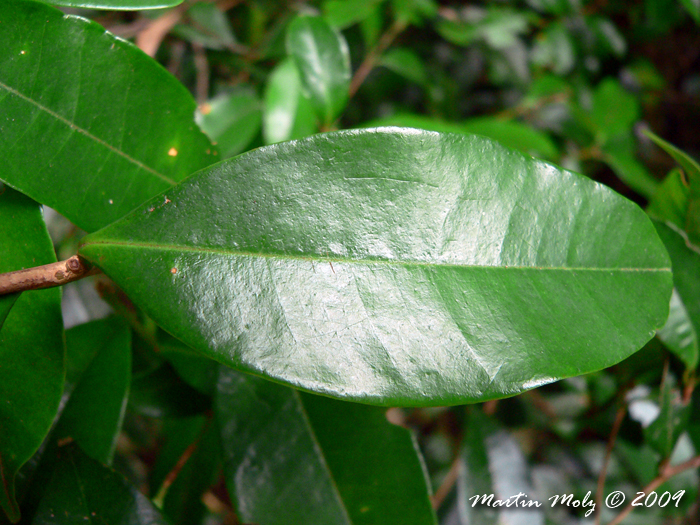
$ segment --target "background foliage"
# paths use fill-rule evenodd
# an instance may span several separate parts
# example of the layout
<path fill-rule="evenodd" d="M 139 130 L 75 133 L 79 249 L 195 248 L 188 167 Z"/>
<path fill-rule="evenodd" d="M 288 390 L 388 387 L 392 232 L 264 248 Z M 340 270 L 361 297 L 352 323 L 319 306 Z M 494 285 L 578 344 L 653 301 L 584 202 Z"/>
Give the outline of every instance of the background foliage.
<path fill-rule="evenodd" d="M 700 179 L 698 129 L 700 109 L 700 4 L 692 0 L 592 1 L 547 0 L 459 2 L 424 0 L 340 0 L 284 2 L 265 0 L 174 1 L 126 0 L 46 2 L 94 21 L 118 37 L 130 40 L 164 67 L 95 25 L 62 16 L 44 5 L 11 0 L 0 7 L 0 149 L 4 156 L 0 200 L 0 272 L 38 265 L 73 255 L 85 233 L 100 229 L 197 170 L 255 148 L 325 131 L 392 125 L 483 136 L 600 181 L 646 209 L 672 261 L 674 286 L 668 322 L 640 351 L 610 369 L 563 380 L 514 397 L 467 406 L 382 409 L 314 396 L 232 371 L 198 355 L 164 331 L 104 275 L 67 286 L 62 297 L 56 289 L 0 298 L 0 425 L 1 522 L 55 523 L 100 519 L 110 523 L 374 523 L 467 525 L 472 523 L 567 524 L 615 521 L 624 508 L 606 509 L 599 498 L 619 489 L 630 497 L 645 487 L 682 496 L 665 506 L 636 507 L 623 523 L 698 523 L 699 394 L 695 390 L 700 324 Z M 599 511 L 586 520 L 583 509 L 559 506 L 525 510 L 471 507 L 469 497 L 490 492 L 505 497 L 522 492 L 544 503 L 554 494 L 571 493 L 582 499 L 590 491 Z M 69 104 L 62 99 L 67 81 L 82 80 Z M 41 80 L 21 74 L 52 63 Z M 39 52 L 26 52 L 41 38 L 53 43 Z M 12 119 L 33 124 L 17 131 L 8 124 Z M 600 340 L 614 336 L 596 326 Z M 168 203 L 145 204 L 148 213 Z M 65 167 L 80 166 L 65 180 Z M 10 21 L 23 31 L 3 30 Z"/>

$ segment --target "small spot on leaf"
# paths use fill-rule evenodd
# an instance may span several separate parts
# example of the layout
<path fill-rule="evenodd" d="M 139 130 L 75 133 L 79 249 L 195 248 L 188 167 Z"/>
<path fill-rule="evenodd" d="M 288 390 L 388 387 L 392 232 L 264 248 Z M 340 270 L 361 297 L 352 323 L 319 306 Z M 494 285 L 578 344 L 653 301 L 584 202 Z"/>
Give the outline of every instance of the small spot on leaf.
<path fill-rule="evenodd" d="M 175 148 L 170 148 L 169 152 L 168 150 L 168 155 L 173 157 L 177 156 L 178 152 Z"/>
<path fill-rule="evenodd" d="M 170 269 L 171 274 L 175 275 L 177 272 L 178 271 L 177 268 L 173 268 L 175 267 L 171 268 L 171 271 Z"/>

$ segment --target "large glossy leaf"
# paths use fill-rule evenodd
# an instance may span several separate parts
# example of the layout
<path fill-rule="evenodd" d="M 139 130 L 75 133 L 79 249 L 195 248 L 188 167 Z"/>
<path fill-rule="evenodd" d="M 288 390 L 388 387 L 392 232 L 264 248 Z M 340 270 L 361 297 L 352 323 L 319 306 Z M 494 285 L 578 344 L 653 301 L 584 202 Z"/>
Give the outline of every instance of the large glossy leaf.
<path fill-rule="evenodd" d="M 53 433 L 57 440 L 70 438 L 77 442 L 84 451 L 95 460 L 108 464 L 112 461 L 118 435 L 125 411 L 131 374 L 130 330 L 120 318 L 113 317 L 77 326 L 66 333 L 69 369 L 67 375 L 67 384 L 71 391 L 69 400 Z M 71 381 L 71 368 L 79 365 L 84 359 L 89 359 L 77 382 Z"/>
<path fill-rule="evenodd" d="M 107 33 L 98 25 L 38 3 L 0 2 L 0 48 L 3 52 L 0 62 L 0 153 L 4 161 L 0 179 L 38 201 L 51 206 L 83 229 L 92 231 L 112 222 L 149 198 L 161 192 L 194 171 L 211 163 L 214 152 L 210 143 L 194 122 L 195 103 L 184 87 L 160 66 L 132 45 Z"/>
<path fill-rule="evenodd" d="M 222 367 L 219 379 L 216 403 L 217 417 L 221 428 L 226 481 L 242 521 L 273 525 L 341 524 L 428 525 L 435 523 L 424 472 L 416 444 L 407 430 L 390 424 L 381 409 L 306 394 Z"/>
<path fill-rule="evenodd" d="M 347 43 L 341 34 L 320 17 L 302 16 L 295 19 L 288 27 L 286 41 L 288 53 L 292 56 L 300 72 L 302 85 L 306 94 L 310 99 L 319 121 L 325 126 L 331 125 L 344 109 L 347 102 L 350 79 L 350 59 Z"/>
<path fill-rule="evenodd" d="M 39 1 L 58 6 L 95 9 L 128 10 L 155 9 L 175 6 L 181 4 L 184 0 L 39 0 Z"/>
<path fill-rule="evenodd" d="M 483 138 L 394 128 L 332 133 L 257 149 L 201 172 L 111 226 L 85 238 L 79 252 L 102 269 L 161 326 L 194 349 L 228 365 L 305 389 L 369 403 L 396 405 L 454 404 L 510 395 L 555 380 L 596 370 L 620 361 L 643 345 L 666 320 L 672 281 L 668 257 L 648 218 L 636 205 L 591 180 L 525 156 Z"/>
<path fill-rule="evenodd" d="M 155 507 L 139 492 L 138 488 L 129 484 L 123 476 L 100 464 L 86 455 L 75 444 L 61 449 L 60 456 L 54 475 L 46 489 L 43 499 L 31 524 L 36 525 L 44 525 L 55 524 L 59 518 L 62 523 L 101 523 L 113 525 L 168 525 L 166 521 Z"/>
<path fill-rule="evenodd" d="M 9 312 L 0 331 L 0 438 L 0 505 L 12 520 L 19 518 L 19 510 L 14 499 L 15 490 L 14 482 L 17 471 L 36 451 L 47 434 L 58 409 L 64 382 L 64 354 L 63 331 L 60 304 L 61 294 L 59 288 L 26 292 L 20 295 Z M 4 188 L 4 192 L 0 195 L 0 271 L 8 271 L 55 262 L 53 248 L 41 216 L 40 207 L 28 198 L 8 188 Z"/>

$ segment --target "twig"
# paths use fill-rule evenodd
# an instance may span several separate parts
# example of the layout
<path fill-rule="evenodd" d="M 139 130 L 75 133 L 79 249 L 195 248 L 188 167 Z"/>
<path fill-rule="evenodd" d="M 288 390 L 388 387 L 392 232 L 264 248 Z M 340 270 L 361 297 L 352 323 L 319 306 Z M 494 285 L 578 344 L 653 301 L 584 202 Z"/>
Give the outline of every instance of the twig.
<path fill-rule="evenodd" d="M 626 405 L 622 404 L 617 411 L 614 423 L 608 440 L 604 461 L 598 479 L 595 500 L 596 504 L 596 508 L 600 509 L 602 506 L 605 482 L 608 468 L 615 442 L 625 415 L 627 410 Z M 596 525 L 600 525 L 601 512 L 597 512 L 595 521 Z"/>
<path fill-rule="evenodd" d="M 66 260 L 41 266 L 0 274 L 0 296 L 13 293 L 59 286 L 81 279 L 99 272 L 97 268 L 92 267 L 77 255 Z"/>
<path fill-rule="evenodd" d="M 555 410 L 549 402 L 537 389 L 529 390 L 527 393 L 534 406 L 550 419 L 555 420 L 559 418 Z"/>
<path fill-rule="evenodd" d="M 437 510 L 442 504 L 452 489 L 457 480 L 459 471 L 460 461 L 460 455 L 456 456 L 448 472 L 435 493 L 431 498 L 433 509 Z"/>
<path fill-rule="evenodd" d="M 663 465 L 660 470 L 660 474 L 646 486 L 641 491 L 647 493 L 653 491 L 671 478 L 687 470 L 696 468 L 700 468 L 700 454 L 676 466 L 671 466 L 667 463 Z M 635 508 L 631 502 L 607 525 L 619 525 Z"/>
<path fill-rule="evenodd" d="M 170 30 L 179 22 L 188 5 L 184 3 L 179 6 L 168 11 L 150 23 L 146 28 L 139 32 L 136 38 L 136 45 L 144 52 L 152 57 L 155 55 L 162 41 Z"/>
<path fill-rule="evenodd" d="M 182 469 L 197 449 L 202 439 L 209 428 L 211 421 L 211 414 L 208 414 L 208 418 L 204 423 L 196 439 L 188 446 L 180 457 L 175 465 L 172 469 L 166 476 L 157 494 L 153 500 L 156 505 L 160 508 L 162 508 L 168 491 L 171 486 L 176 480 Z"/>
<path fill-rule="evenodd" d="M 195 97 L 198 105 L 202 105 L 207 101 L 209 92 L 209 78 L 210 74 L 209 65 L 204 47 L 203 45 L 197 42 L 192 42 L 192 46 L 194 53 L 194 63 L 196 71 L 196 76 Z"/>
<path fill-rule="evenodd" d="M 355 95 L 359 88 L 376 64 L 382 55 L 400 33 L 407 27 L 407 22 L 400 20 L 396 20 L 380 38 L 376 45 L 367 55 L 358 68 L 351 80 L 349 88 L 349 99 Z"/>

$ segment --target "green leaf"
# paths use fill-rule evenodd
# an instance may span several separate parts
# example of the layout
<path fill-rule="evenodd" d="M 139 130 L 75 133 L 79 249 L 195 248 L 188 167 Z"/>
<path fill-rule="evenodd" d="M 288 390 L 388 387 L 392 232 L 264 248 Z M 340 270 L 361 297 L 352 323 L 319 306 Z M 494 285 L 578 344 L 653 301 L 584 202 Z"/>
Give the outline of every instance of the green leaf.
<path fill-rule="evenodd" d="M 656 192 L 659 186 L 659 182 L 654 178 L 643 165 L 632 156 L 619 151 L 619 149 L 614 147 L 603 147 L 603 159 L 615 173 L 619 179 L 626 183 L 631 188 L 646 198 L 651 198 Z"/>
<path fill-rule="evenodd" d="M 284 60 L 274 69 L 269 78 L 265 91 L 265 101 L 263 117 L 263 136 L 266 144 L 301 138 L 313 134 L 317 129 L 310 101 L 303 95 L 299 72 L 293 60 L 289 58 Z"/>
<path fill-rule="evenodd" d="M 681 170 L 676 168 L 669 173 L 654 193 L 647 209 L 648 214 L 660 220 L 671 222 L 680 229 L 684 229 L 688 212 L 688 204 L 690 197 L 690 190 Z"/>
<path fill-rule="evenodd" d="M 386 128 L 331 133 L 257 149 L 202 171 L 102 231 L 85 237 L 79 252 L 117 282 L 129 297 L 162 327 L 194 349 L 225 364 L 307 390 L 369 403 L 397 406 L 465 403 L 506 396 L 552 381 L 610 366 L 640 348 L 667 319 L 672 280 L 668 257 L 648 218 L 636 205 L 587 178 L 525 156 L 481 137 L 433 133 L 411 129 Z"/>
<path fill-rule="evenodd" d="M 688 181 L 692 190 L 700 191 L 700 164 L 680 149 L 662 139 L 647 129 L 642 132 L 653 141 L 658 146 L 673 158 L 684 171 L 688 178 Z"/>
<path fill-rule="evenodd" d="M 212 146 L 193 121 L 195 103 L 184 87 L 160 66 L 131 44 L 106 32 L 99 25 L 41 4 L 26 2 L 1 2 L 0 7 L 0 49 L 4 50 L 0 62 L 0 155 L 4 160 L 0 179 L 38 201 L 54 208 L 86 231 L 92 231 L 112 222 L 137 206 L 213 160 Z"/>
<path fill-rule="evenodd" d="M 78 383 L 73 385 L 70 377 L 73 373 L 68 373 L 66 381 L 71 391 L 69 400 L 53 433 L 54 437 L 59 440 L 70 437 L 80 445 L 81 449 L 94 459 L 102 463 L 110 464 L 113 457 L 127 402 L 131 373 L 130 330 L 120 318 L 113 317 L 80 325 L 66 332 L 66 341 L 68 352 L 68 363 L 85 360 L 85 356 L 90 356 L 89 364 L 81 374 Z"/>
<path fill-rule="evenodd" d="M 497 141 L 508 147 L 536 156 L 552 159 L 558 157 L 558 151 L 552 140 L 545 134 L 525 124 L 515 121 L 510 121 L 489 117 L 479 117 L 460 122 L 450 122 L 415 114 L 400 114 L 366 123 L 362 126 L 368 127 L 391 126 L 410 127 L 445 133 L 477 134 Z"/>
<path fill-rule="evenodd" d="M 192 42 L 196 42 L 208 48 L 219 50 L 230 49 L 237 44 L 227 16 L 218 6 L 217 2 L 199 2 L 191 5 L 186 13 L 189 24 L 179 24 L 174 27 L 172 33 Z"/>
<path fill-rule="evenodd" d="M 134 376 L 128 402 L 129 408 L 141 414 L 154 418 L 177 417 L 187 417 L 200 414 L 210 408 L 210 399 L 184 382 L 177 374 L 171 365 L 164 363 L 154 370 L 147 373 Z"/>
<path fill-rule="evenodd" d="M 58 409 L 64 382 L 64 359 L 63 326 L 61 314 L 61 293 L 58 288 L 25 292 L 15 299 L 13 308 L 7 312 L 0 333 L 0 436 L 0 505 L 14 522 L 20 517 L 15 498 L 15 477 L 19 469 L 36 451 L 47 434 Z M 53 247 L 43 222 L 40 207 L 28 198 L 6 187 L 0 195 L 0 272 L 20 269 L 55 262 Z M 2 300 L 0 308 L 7 308 L 8 301 Z"/>
<path fill-rule="evenodd" d="M 526 508 L 522 507 L 533 499 L 533 488 L 529 481 L 529 470 L 526 459 L 518 444 L 509 433 L 501 429 L 477 409 L 471 410 L 465 424 L 465 435 L 462 442 L 460 462 L 457 480 L 457 501 L 462 523 L 469 525 L 489 525 L 495 523 L 506 525 L 522 525 L 543 522 L 543 513 L 533 504 Z M 502 508 L 492 502 L 498 499 L 512 503 Z M 482 496 L 494 495 L 490 504 L 484 504 Z"/>
<path fill-rule="evenodd" d="M 415 83 L 419 85 L 424 86 L 428 84 L 428 75 L 421 59 L 416 53 L 407 48 L 393 48 L 383 55 L 380 60 L 379 64 Z"/>
<path fill-rule="evenodd" d="M 158 345 L 159 355 L 169 362 L 182 380 L 206 396 L 212 396 L 215 388 L 219 365 L 214 361 L 202 356 L 165 332 L 161 332 L 158 339 Z"/>
<path fill-rule="evenodd" d="M 300 393 L 295 390 L 221 367 L 216 402 L 217 417 L 221 428 L 226 482 L 242 521 L 269 525 L 344 524 L 427 525 L 436 523 L 417 445 L 407 430 L 390 424 L 381 409 Z"/>
<path fill-rule="evenodd" d="M 685 306 L 677 291 L 674 289 L 671 297 L 669 317 L 665 325 L 656 333 L 667 348 L 677 356 L 685 365 L 688 370 L 693 370 L 697 367 L 699 358 L 699 349 L 698 334 L 692 323 L 691 319 Z"/>
<path fill-rule="evenodd" d="M 339 29 L 344 29 L 364 20 L 373 15 L 378 7 L 385 0 L 331 0 L 324 2 L 323 7 L 324 18 L 333 26 Z"/>
<path fill-rule="evenodd" d="M 135 10 L 156 9 L 176 6 L 182 3 L 184 0 L 38 0 L 38 1 L 57 6 L 94 9 L 123 10 Z"/>
<path fill-rule="evenodd" d="M 231 93 L 218 96 L 204 105 L 198 115 L 198 122 L 201 127 L 217 145 L 223 158 L 231 157 L 240 153 L 246 149 L 258 134 L 261 124 L 261 104 L 254 92 L 246 89 L 240 89 Z"/>
<path fill-rule="evenodd" d="M 447 40 L 457 45 L 467 46 L 477 41 L 483 41 L 491 48 L 499 50 L 505 50 L 517 44 L 520 35 L 528 31 L 530 23 L 536 20 L 535 16 L 523 11 L 518 11 L 508 8 L 493 7 L 489 9 L 470 7 L 463 11 L 464 19 L 455 21 L 443 19 L 436 26 L 437 31 Z"/>
<path fill-rule="evenodd" d="M 347 104 L 350 79 L 350 59 L 347 43 L 341 34 L 320 17 L 300 16 L 291 22 L 287 30 L 286 43 L 287 51 L 293 58 L 300 72 L 302 85 L 305 95 L 309 98 L 319 120 L 326 127 L 330 126 L 342 112 Z"/>
<path fill-rule="evenodd" d="M 700 0 L 680 0 L 681 3 L 692 17 L 696 23 L 700 24 Z"/>
<path fill-rule="evenodd" d="M 435 0 L 391 0 L 392 8 L 395 17 L 398 22 L 414 24 L 421 26 L 424 18 L 433 18 L 437 15 L 438 9 L 438 5 Z"/>
<path fill-rule="evenodd" d="M 700 164 L 681 150 L 657 136 L 648 130 L 644 130 L 645 134 L 676 161 L 683 170 L 684 174 L 676 174 L 672 173 L 668 176 L 663 188 L 655 197 L 655 202 L 651 202 L 649 213 L 657 215 L 660 219 L 668 220 L 686 232 L 690 242 L 700 248 Z"/>
<path fill-rule="evenodd" d="M 551 68 L 552 71 L 558 75 L 565 75 L 571 72 L 576 65 L 576 50 L 572 32 L 562 22 L 556 22 L 548 26 L 536 39 L 532 53 L 532 59 L 535 64 Z"/>
<path fill-rule="evenodd" d="M 77 446 L 73 445 L 61 449 L 60 456 L 55 472 L 33 521 L 32 525 L 43 525 L 56 524 L 59 515 L 62 523 L 101 523 L 113 525 L 168 525 L 155 506 L 121 475 L 95 461 L 82 452 Z"/>
<path fill-rule="evenodd" d="M 202 502 L 202 496 L 215 481 L 215 476 L 219 474 L 223 455 L 219 437 L 219 428 L 208 418 L 200 417 L 166 421 L 164 434 L 167 440 L 163 446 L 154 469 L 154 478 L 160 473 L 158 483 L 163 482 L 167 474 L 178 468 L 178 462 L 187 452 L 189 447 L 194 447 L 194 451 L 179 472 L 173 483 L 164 490 L 152 492 L 156 495 L 155 502 L 162 502 L 163 513 L 176 525 L 189 525 L 202 522 L 202 518 L 206 509 Z"/>
<path fill-rule="evenodd" d="M 41 207 L 30 199 L 6 187 L 0 181 L 0 273 L 15 271 L 39 265 L 36 261 L 38 256 L 43 259 L 50 258 L 53 251 L 53 247 L 43 220 Z M 10 310 L 20 294 L 0 295 L 0 330 Z"/>
<path fill-rule="evenodd" d="M 685 431 L 690 413 L 690 405 L 682 402 L 679 391 L 673 387 L 672 381 L 667 377 L 662 387 L 659 406 L 660 412 L 656 419 L 644 430 L 645 441 L 657 451 L 664 459 L 669 458 L 681 433 Z"/>
<path fill-rule="evenodd" d="M 635 97 L 624 89 L 618 81 L 612 78 L 606 78 L 597 87 L 593 94 L 592 110 L 589 114 L 591 131 L 596 135 L 597 140 L 601 143 L 605 143 L 619 135 L 629 133 L 632 126 L 639 117 L 639 105 Z"/>
<path fill-rule="evenodd" d="M 677 297 L 683 305 L 685 312 L 684 316 L 677 306 L 671 305 L 671 313 L 667 324 L 659 335 L 663 342 L 686 363 L 698 363 L 697 335 L 700 331 L 700 274 L 698 270 L 700 266 L 700 250 L 689 243 L 686 234 L 669 223 L 654 221 L 655 226 L 670 255 L 673 267 L 673 280 Z M 681 317 L 687 317 L 690 322 L 691 326 L 685 326 Z M 691 336 L 695 333 L 695 345 Z"/>

